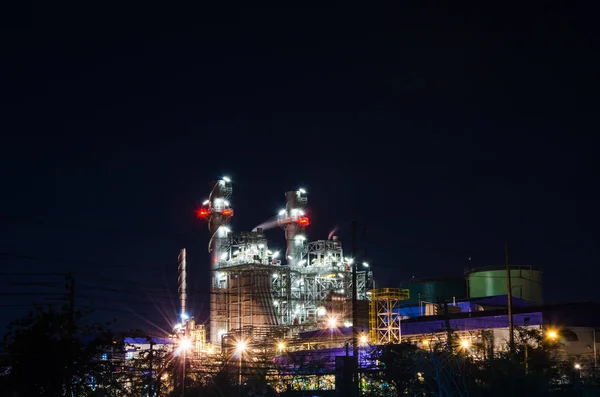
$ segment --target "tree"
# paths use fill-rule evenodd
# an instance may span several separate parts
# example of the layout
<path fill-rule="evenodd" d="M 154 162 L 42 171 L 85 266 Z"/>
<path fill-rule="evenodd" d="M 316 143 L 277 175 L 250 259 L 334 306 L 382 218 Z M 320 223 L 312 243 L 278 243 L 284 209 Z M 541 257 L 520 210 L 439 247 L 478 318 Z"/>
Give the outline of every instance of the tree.
<path fill-rule="evenodd" d="M 87 322 L 83 313 L 77 311 L 73 313 L 65 307 L 59 309 L 51 307 L 37 307 L 25 317 L 10 324 L 3 340 L 3 344 L 8 357 L 9 372 L 8 377 L 8 386 L 12 392 L 18 396 L 40 396 L 59 397 L 69 393 L 80 396 L 99 395 L 98 380 L 107 380 L 113 368 L 107 363 L 102 363 L 98 359 L 114 341 L 113 335 L 103 326 Z M 119 395 L 118 385 L 111 385 L 106 389 L 111 393 L 102 395 Z"/>
<path fill-rule="evenodd" d="M 380 390 L 375 390 L 371 394 L 380 395 L 386 384 L 390 386 L 392 392 L 398 396 L 407 395 L 416 395 L 420 393 L 424 393 L 428 387 L 425 379 L 433 379 L 433 374 L 431 366 L 427 362 L 427 358 L 428 352 L 410 343 L 402 343 L 398 344 L 388 344 L 377 347 L 372 354 L 372 358 L 380 363 L 378 369 L 370 375 L 375 379 L 381 381 L 384 385 Z"/>

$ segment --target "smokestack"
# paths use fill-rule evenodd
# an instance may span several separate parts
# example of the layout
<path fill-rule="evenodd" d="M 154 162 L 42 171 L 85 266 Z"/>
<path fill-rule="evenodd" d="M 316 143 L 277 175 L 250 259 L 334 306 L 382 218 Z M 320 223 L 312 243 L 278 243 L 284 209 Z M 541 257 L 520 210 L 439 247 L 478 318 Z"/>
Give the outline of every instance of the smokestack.
<path fill-rule="evenodd" d="M 181 319 L 184 319 L 186 315 L 187 285 L 186 282 L 186 249 L 184 248 L 180 250 L 178 258 L 179 262 L 178 271 L 178 291 L 180 303 L 181 313 Z"/>

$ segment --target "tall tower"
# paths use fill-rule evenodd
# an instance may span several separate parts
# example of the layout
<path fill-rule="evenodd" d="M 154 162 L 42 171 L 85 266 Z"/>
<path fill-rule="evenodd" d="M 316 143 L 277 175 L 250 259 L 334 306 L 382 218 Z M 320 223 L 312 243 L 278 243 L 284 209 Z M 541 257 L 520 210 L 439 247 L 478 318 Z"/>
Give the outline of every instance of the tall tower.
<path fill-rule="evenodd" d="M 286 199 L 286 205 L 285 209 L 281 210 L 278 215 L 278 223 L 285 232 L 286 240 L 286 263 L 291 266 L 297 265 L 301 259 L 302 251 L 296 248 L 303 245 L 303 236 L 301 233 L 305 227 L 310 225 L 309 218 L 305 216 L 304 212 L 307 202 L 306 190 L 300 189 L 296 191 L 289 191 L 285 193 Z"/>
<path fill-rule="evenodd" d="M 227 249 L 226 241 L 230 230 L 226 225 L 233 215 L 233 209 L 230 207 L 229 200 L 232 194 L 232 188 L 231 179 L 224 177 L 215 183 L 208 198 L 196 212 L 199 218 L 207 220 L 211 238 L 208 246 L 208 250 L 211 255 L 211 277 L 212 279 L 210 293 L 210 310 L 212 314 L 218 311 L 219 301 L 222 297 L 219 293 L 219 286 L 216 280 L 216 268 L 223 249 Z M 219 343 L 219 330 L 224 329 L 224 324 L 218 324 L 211 314 L 210 329 L 210 339 L 212 344 Z"/>

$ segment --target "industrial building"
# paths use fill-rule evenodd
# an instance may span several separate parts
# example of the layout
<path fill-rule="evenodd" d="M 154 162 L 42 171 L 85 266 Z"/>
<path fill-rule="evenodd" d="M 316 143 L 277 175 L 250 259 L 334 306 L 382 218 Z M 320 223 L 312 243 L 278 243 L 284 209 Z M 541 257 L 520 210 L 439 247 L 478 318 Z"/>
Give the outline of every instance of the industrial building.
<path fill-rule="evenodd" d="M 309 390 L 332 389 L 335 383 L 336 357 L 353 355 L 352 342 L 358 342 L 358 366 L 365 372 L 374 365 L 368 357 L 373 346 L 389 343 L 411 342 L 425 349 L 450 342 L 473 356 L 484 358 L 506 348 L 509 337 L 509 325 L 538 329 L 562 341 L 567 353 L 579 360 L 597 365 L 596 316 L 600 311 L 596 305 L 544 305 L 542 272 L 534 267 L 517 265 L 468 269 L 463 277 L 423 279 L 413 279 L 403 282 L 396 288 L 375 288 L 372 271 L 365 267 L 359 267 L 352 257 L 344 254 L 341 241 L 333 235 L 323 240 L 309 241 L 306 232 L 311 220 L 306 216 L 307 193 L 302 189 L 285 193 L 285 207 L 272 220 L 250 231 L 233 232 L 228 223 L 233 216 L 231 179 L 223 178 L 215 183 L 207 199 L 197 211 L 197 216 L 207 222 L 211 236 L 208 247 L 211 259 L 210 322 L 208 335 L 203 325 L 195 324 L 186 314 L 185 249 L 180 253 L 179 290 L 181 305 L 181 321 L 175 329 L 192 345 L 195 357 L 238 357 L 240 370 L 258 365 L 256 359 L 259 352 L 278 367 L 270 378 L 273 384 L 292 384 L 294 388 Z M 281 227 L 285 236 L 285 252 L 274 249 L 267 240 L 264 230 L 271 227 Z M 354 280 L 356 280 L 356 300 L 353 311 Z"/>
<path fill-rule="evenodd" d="M 255 343 L 277 339 L 293 339 L 303 332 L 330 328 L 332 324 L 347 325 L 352 322 L 352 266 L 356 266 L 351 258 L 345 257 L 341 242 L 335 235 L 326 240 L 309 241 L 305 233 L 310 221 L 306 215 L 307 193 L 302 189 L 285 193 L 285 208 L 280 211 L 272 224 L 278 226 L 283 230 L 286 241 L 285 253 L 270 248 L 262 227 L 246 232 L 234 232 L 227 226 L 234 213 L 231 203 L 232 187 L 230 178 L 223 178 L 214 184 L 209 197 L 197 211 L 198 216 L 207 221 L 211 237 L 209 244 L 212 268 L 210 327 L 210 342 L 216 348 L 220 348 L 225 335 L 246 339 L 250 338 Z M 372 288 L 373 279 L 371 271 L 362 269 L 357 272 L 357 298 L 366 307 L 368 289 Z"/>

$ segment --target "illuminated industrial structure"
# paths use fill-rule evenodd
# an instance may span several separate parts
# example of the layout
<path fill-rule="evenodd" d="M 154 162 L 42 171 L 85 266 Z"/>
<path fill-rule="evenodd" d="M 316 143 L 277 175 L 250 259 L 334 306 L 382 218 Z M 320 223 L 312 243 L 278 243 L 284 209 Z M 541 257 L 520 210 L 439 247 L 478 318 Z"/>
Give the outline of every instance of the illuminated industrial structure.
<path fill-rule="evenodd" d="M 232 233 L 225 225 L 233 214 L 229 201 L 232 191 L 230 178 L 223 178 L 215 184 L 209 197 L 197 211 L 199 217 L 207 220 L 212 237 L 209 246 L 212 262 L 210 329 L 210 341 L 216 347 L 220 347 L 225 335 L 236 335 L 256 341 L 269 340 L 279 335 L 289 338 L 296 336 L 301 332 L 331 327 L 332 322 L 347 326 L 351 325 L 352 269 L 352 258 L 344 258 L 341 242 L 336 235 L 329 240 L 308 242 L 304 233 L 311 220 L 305 215 L 307 196 L 305 189 L 286 192 L 286 207 L 278 213 L 276 223 L 285 231 L 286 243 L 285 258 L 280 259 L 280 251 L 270 250 L 263 229 L 258 227 L 252 232 Z M 357 279 L 358 300 L 366 301 L 372 281 L 372 273 L 367 270 L 360 270 Z"/>

